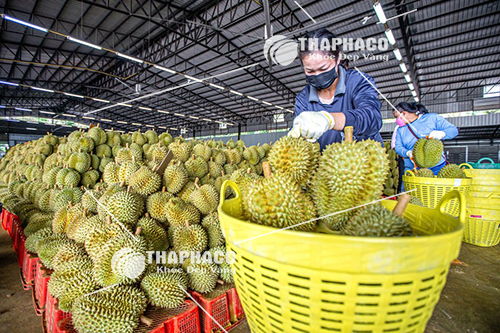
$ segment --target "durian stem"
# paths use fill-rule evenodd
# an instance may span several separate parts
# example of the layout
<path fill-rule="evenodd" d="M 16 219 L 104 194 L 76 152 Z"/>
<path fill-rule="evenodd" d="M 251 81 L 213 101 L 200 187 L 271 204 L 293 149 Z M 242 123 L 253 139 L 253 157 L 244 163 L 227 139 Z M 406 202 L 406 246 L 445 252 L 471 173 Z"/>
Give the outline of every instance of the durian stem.
<path fill-rule="evenodd" d="M 217 281 L 218 284 L 222 285 L 226 284 L 225 283 L 223 280 L 219 279 Z"/>
<path fill-rule="evenodd" d="M 197 189 L 199 189 L 200 188 L 199 183 L 199 178 L 198 177 L 196 178 L 194 183 Z"/>
<path fill-rule="evenodd" d="M 136 237 L 138 234 L 139 236 L 142 231 L 142 227 L 137 227 L 136 231 L 135 232 Z"/>
<path fill-rule="evenodd" d="M 145 324 L 145 325 L 150 326 L 153 324 L 153 320 L 150 318 L 143 315 L 140 316 L 140 321 Z"/>
<path fill-rule="evenodd" d="M 344 141 L 349 142 L 353 142 L 353 132 L 354 130 L 352 126 L 345 126 L 344 129 Z"/>
<path fill-rule="evenodd" d="M 397 205 L 395 207 L 392 212 L 393 212 L 393 214 L 397 216 L 402 217 L 411 198 L 412 197 L 408 194 L 401 194 L 403 195 L 399 196 Z"/>
<path fill-rule="evenodd" d="M 340 232 L 332 230 L 322 221 L 317 225 L 317 226 L 315 231 L 317 232 L 329 234 L 340 234 Z"/>
<path fill-rule="evenodd" d="M 268 161 L 266 161 L 262 163 L 263 173 L 265 178 L 270 178 L 272 175 L 271 167 Z"/>

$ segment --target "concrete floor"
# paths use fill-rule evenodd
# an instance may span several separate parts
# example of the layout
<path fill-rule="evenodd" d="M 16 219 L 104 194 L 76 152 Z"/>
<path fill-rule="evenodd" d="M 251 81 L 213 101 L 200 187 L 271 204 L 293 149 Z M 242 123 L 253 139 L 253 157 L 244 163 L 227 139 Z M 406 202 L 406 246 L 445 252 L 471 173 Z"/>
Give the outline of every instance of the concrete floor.
<path fill-rule="evenodd" d="M 432 317 L 427 326 L 426 333 L 481 333 L 500 332 L 500 246 L 489 248 L 481 248 L 466 244 L 463 244 L 459 258 L 465 264 L 452 266 L 449 273 L 447 283 Z M 41 318 L 36 316 L 32 304 L 31 291 L 24 291 L 21 286 L 18 267 L 9 236 L 1 229 L 0 234 L 0 300 L 0 333 L 38 333 L 43 332 Z M 250 332 L 245 322 L 231 331 L 231 333 L 245 333 Z"/>

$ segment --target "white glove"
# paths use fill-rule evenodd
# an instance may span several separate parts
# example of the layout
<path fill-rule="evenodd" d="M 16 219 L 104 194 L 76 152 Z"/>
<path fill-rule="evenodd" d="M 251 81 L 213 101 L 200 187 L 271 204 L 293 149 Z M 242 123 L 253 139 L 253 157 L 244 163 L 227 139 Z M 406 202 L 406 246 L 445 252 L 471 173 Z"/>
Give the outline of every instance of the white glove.
<path fill-rule="evenodd" d="M 410 160 L 413 156 L 412 150 L 409 150 L 406 154 L 409 159 L 410 157 Z"/>
<path fill-rule="evenodd" d="M 434 139 L 440 140 L 444 138 L 446 134 L 444 131 L 439 131 L 433 130 L 428 136 L 429 138 Z"/>
<path fill-rule="evenodd" d="M 301 136 L 307 139 L 308 141 L 313 142 L 317 141 L 327 130 L 333 129 L 335 124 L 334 117 L 326 111 L 304 111 L 297 116 L 294 120 L 292 129 L 287 135 L 294 137 L 299 137 Z"/>

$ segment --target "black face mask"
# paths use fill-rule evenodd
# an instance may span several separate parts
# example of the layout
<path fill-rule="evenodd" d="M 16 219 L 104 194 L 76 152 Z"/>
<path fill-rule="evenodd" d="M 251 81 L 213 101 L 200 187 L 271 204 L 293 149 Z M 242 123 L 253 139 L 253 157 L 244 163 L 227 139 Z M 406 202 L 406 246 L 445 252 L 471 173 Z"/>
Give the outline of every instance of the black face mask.
<path fill-rule="evenodd" d="M 313 87 L 317 89 L 325 89 L 332 85 L 335 80 L 337 76 L 336 68 L 335 67 L 330 70 L 316 75 L 306 75 L 306 79 L 308 83 L 309 84 Z"/>

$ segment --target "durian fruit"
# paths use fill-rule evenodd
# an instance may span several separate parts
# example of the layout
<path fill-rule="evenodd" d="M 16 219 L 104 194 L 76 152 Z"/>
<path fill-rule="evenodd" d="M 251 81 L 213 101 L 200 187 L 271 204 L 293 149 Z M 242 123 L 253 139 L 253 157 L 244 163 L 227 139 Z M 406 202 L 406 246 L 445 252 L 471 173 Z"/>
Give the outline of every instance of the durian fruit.
<path fill-rule="evenodd" d="M 148 151 L 148 155 L 149 155 L 151 160 L 161 162 L 167 154 L 168 152 L 168 148 L 164 146 L 159 143 L 158 143 L 151 145 L 151 146 Z"/>
<path fill-rule="evenodd" d="M 95 146 L 97 146 L 106 143 L 107 139 L 107 136 L 104 130 L 99 127 L 93 127 L 88 130 L 88 136 L 93 139 Z"/>
<path fill-rule="evenodd" d="M 222 166 L 211 160 L 208 163 L 208 168 L 209 172 L 208 175 L 213 178 L 216 178 L 222 176 L 224 172 L 224 170 Z"/>
<path fill-rule="evenodd" d="M 443 178 L 466 178 L 466 176 L 464 172 L 458 165 L 454 164 L 447 164 L 449 165 L 445 165 L 440 171 L 439 170 L 438 177 Z"/>
<path fill-rule="evenodd" d="M 346 127 L 345 141 L 327 146 L 319 160 L 318 168 L 313 178 L 311 188 L 313 198 L 319 216 L 325 216 L 340 211 L 346 210 L 377 199 L 381 196 L 389 165 L 386 152 L 379 142 L 369 140 L 358 142 L 353 142 L 351 128 Z M 322 219 L 320 224 L 330 229 L 338 230 L 344 222 L 348 221 L 354 212 L 350 211 L 332 215 Z"/>
<path fill-rule="evenodd" d="M 311 222 L 294 226 L 299 223 L 308 221 L 316 217 L 315 213 L 309 208 L 313 205 L 310 198 L 291 177 L 278 173 L 271 176 L 272 177 L 265 178 L 251 185 L 246 196 L 246 205 L 251 221 L 255 223 L 262 224 L 278 228 L 291 227 L 295 230 L 310 230 L 314 229 L 316 222 Z"/>
<path fill-rule="evenodd" d="M 202 158 L 206 161 L 208 162 L 210 159 L 212 155 L 212 150 L 207 144 L 201 143 L 197 143 L 193 148 L 193 154 Z"/>
<path fill-rule="evenodd" d="M 185 167 L 187 171 L 189 177 L 194 178 L 199 177 L 197 178 L 201 178 L 205 176 L 208 172 L 208 165 L 204 158 L 194 155 L 189 159 L 185 163 Z"/>
<path fill-rule="evenodd" d="M 147 244 L 147 251 L 162 251 L 167 249 L 169 245 L 168 242 L 168 237 L 166 232 L 164 228 L 155 220 L 149 216 L 145 216 L 138 220 L 137 225 L 138 228 L 141 228 L 141 235 L 145 240 Z"/>
<path fill-rule="evenodd" d="M 97 199 L 98 201 L 102 194 L 102 192 L 96 190 L 90 189 L 91 190 L 86 190 L 82 196 L 81 202 L 84 209 L 91 213 L 97 213 Z"/>
<path fill-rule="evenodd" d="M 182 162 L 179 161 L 169 165 L 165 170 L 163 177 L 163 183 L 166 188 L 168 192 L 175 194 L 182 190 L 184 186 L 188 181 L 189 176 L 187 171 Z"/>
<path fill-rule="evenodd" d="M 185 224 L 187 225 L 181 226 L 173 227 L 172 232 L 172 244 L 175 251 L 183 251 L 200 252 L 206 249 L 208 244 L 208 239 L 207 234 L 205 230 L 202 226 L 198 224 L 191 225 Z"/>
<path fill-rule="evenodd" d="M 52 259 L 59 249 L 72 241 L 62 234 L 55 234 L 44 238 L 38 241 L 37 248 L 37 253 L 41 261 L 46 268 L 53 269 Z"/>
<path fill-rule="evenodd" d="M 225 165 L 227 160 L 226 157 L 226 156 L 223 151 L 219 150 L 213 150 L 212 154 L 213 158 L 213 161 L 217 164 L 221 166 L 223 166 Z"/>
<path fill-rule="evenodd" d="M 52 262 L 53 260 L 53 269 L 56 271 L 65 269 L 65 264 L 74 259 L 87 259 L 91 263 L 90 259 L 82 246 L 73 242 L 68 242 L 68 243 L 60 247 L 58 251 L 54 256 Z M 59 296 L 52 294 L 57 297 Z"/>
<path fill-rule="evenodd" d="M 196 207 L 191 204 L 186 202 L 180 198 L 176 197 L 172 197 L 167 203 L 165 209 L 165 214 L 169 223 L 171 227 L 181 226 L 186 223 L 190 224 L 198 224 L 200 221 L 200 213 Z"/>
<path fill-rule="evenodd" d="M 89 169 L 91 165 L 91 158 L 89 154 L 84 152 L 73 152 L 69 157 L 68 161 L 68 165 L 69 167 L 74 169 L 80 173 L 83 173 Z"/>
<path fill-rule="evenodd" d="M 80 244 L 85 244 L 87 239 L 94 231 L 100 229 L 104 223 L 100 219 L 98 215 L 93 215 L 95 216 L 90 216 L 82 219 L 75 229 L 71 237 L 74 241 Z"/>
<path fill-rule="evenodd" d="M 163 132 L 165 133 L 161 133 L 158 138 L 159 139 L 159 143 L 167 147 L 173 142 L 173 140 L 172 135 L 167 132 Z"/>
<path fill-rule="evenodd" d="M 128 185 L 129 184 L 129 180 L 133 173 L 137 171 L 140 167 L 141 166 L 137 163 L 132 161 L 125 161 L 119 166 L 118 173 L 118 179 L 120 183 Z"/>
<path fill-rule="evenodd" d="M 139 131 L 137 131 L 132 133 L 132 139 L 133 143 L 137 144 L 140 146 L 141 146 L 147 143 L 148 141 L 146 136 Z"/>
<path fill-rule="evenodd" d="M 170 193 L 165 191 L 164 187 L 163 191 L 154 193 L 148 197 L 146 203 L 147 211 L 151 217 L 159 221 L 163 222 L 167 222 L 167 207 L 168 201 L 174 196 Z"/>
<path fill-rule="evenodd" d="M 218 277 L 218 269 L 216 265 L 207 260 L 202 258 L 197 262 L 190 260 L 186 260 L 183 266 L 188 274 L 189 278 L 189 282 L 190 288 L 198 292 L 202 293 L 206 293 L 210 292 L 214 290 L 216 286 Z"/>
<path fill-rule="evenodd" d="M 277 141 L 272 147 L 269 153 L 269 162 L 271 165 L 273 173 L 282 173 L 291 177 L 296 182 L 301 185 L 306 184 L 314 173 L 319 155 L 319 145 L 309 142 L 302 138 L 293 138 L 289 136 L 284 136 Z"/>
<path fill-rule="evenodd" d="M 423 138 L 416 141 L 413 150 L 413 157 L 417 165 L 422 168 L 429 168 L 434 166 L 438 164 L 442 157 L 444 148 L 443 144 L 440 140 L 434 139 L 429 139 Z"/>
<path fill-rule="evenodd" d="M 61 187 L 77 187 L 80 182 L 81 177 L 79 173 L 77 171 L 70 168 L 64 168 L 60 170 L 59 170 L 56 176 L 56 184 Z"/>
<path fill-rule="evenodd" d="M 236 149 L 227 149 L 223 151 L 225 152 L 226 158 L 227 163 L 232 164 L 238 164 L 241 162 L 242 158 L 242 156 L 240 152 Z"/>
<path fill-rule="evenodd" d="M 201 213 L 205 215 L 210 213 L 216 210 L 219 203 L 219 193 L 214 185 L 207 184 L 199 186 L 195 183 L 197 188 L 189 195 L 189 200 Z"/>
<path fill-rule="evenodd" d="M 341 234 L 345 235 L 354 236 L 381 237 L 393 237 L 412 236 L 413 232 L 411 227 L 407 221 L 403 218 L 395 215 L 390 211 L 379 204 L 371 204 L 357 210 L 352 218 L 341 227 Z"/>
<path fill-rule="evenodd" d="M 419 168 L 421 169 L 414 170 L 414 175 L 418 177 L 434 177 L 434 175 L 433 171 L 427 168 Z"/>
<path fill-rule="evenodd" d="M 106 165 L 113 161 L 113 159 L 108 157 L 105 157 L 101 159 L 100 160 L 98 167 L 99 172 L 104 173 Z"/>
<path fill-rule="evenodd" d="M 132 284 L 140 280 L 142 272 L 144 271 L 145 265 L 146 243 L 144 238 L 136 235 L 133 237 L 127 233 L 123 232 L 119 232 L 115 237 L 110 238 L 100 245 L 100 250 L 90 253 L 93 263 L 94 278 L 99 285 L 104 287 L 116 284 Z M 89 237 L 88 241 L 92 241 Z"/>
<path fill-rule="evenodd" d="M 82 186 L 86 187 L 87 188 L 93 188 L 99 180 L 100 176 L 99 172 L 96 170 L 89 170 L 82 174 L 81 182 Z"/>
<path fill-rule="evenodd" d="M 91 159 L 91 168 L 95 170 L 98 170 L 101 162 L 101 160 L 97 155 L 93 154 L 90 155 Z"/>
<path fill-rule="evenodd" d="M 83 194 L 79 188 L 65 188 L 55 193 L 52 205 L 53 210 L 56 211 L 68 205 L 69 204 L 76 204 L 80 202 Z"/>
<path fill-rule="evenodd" d="M 93 139 L 87 136 L 85 136 L 80 138 L 71 145 L 74 147 L 72 147 L 74 151 L 81 151 L 89 153 L 93 151 L 95 143 L 94 143 Z"/>
<path fill-rule="evenodd" d="M 134 226 L 137 221 L 144 211 L 144 200 L 137 194 L 130 191 L 121 191 L 114 194 L 107 200 L 106 205 L 107 210 L 111 216 L 121 222 L 128 226 Z"/>
<path fill-rule="evenodd" d="M 115 161 L 119 164 L 121 164 L 126 161 L 133 161 L 138 162 L 142 161 L 143 156 L 143 152 L 141 147 L 134 143 L 129 145 L 128 145 L 119 149 L 115 157 Z"/>
<path fill-rule="evenodd" d="M 173 153 L 175 159 L 184 162 L 186 162 L 191 156 L 192 147 L 190 143 L 186 142 L 173 141 L 169 146 L 170 151 Z"/>
<path fill-rule="evenodd" d="M 391 142 L 384 142 L 384 146 L 386 150 L 389 162 L 389 171 L 386 180 L 384 184 L 384 188 L 383 195 L 390 196 L 394 195 L 398 192 L 399 184 L 399 175 L 398 156 L 395 150 L 391 148 Z"/>
<path fill-rule="evenodd" d="M 147 305 L 147 299 L 143 292 L 138 288 L 131 286 L 124 286 L 120 285 L 111 287 L 89 295 L 84 295 L 76 299 L 73 304 L 72 321 L 76 330 L 80 333 L 104 333 L 133 332 L 135 328 L 139 325 L 140 316 L 144 313 Z"/>
<path fill-rule="evenodd" d="M 68 222 L 68 208 L 69 207 L 65 206 L 55 212 L 52 223 L 53 232 L 56 233 L 64 233 L 66 230 Z"/>
<path fill-rule="evenodd" d="M 144 135 L 146 138 L 148 143 L 152 145 L 158 143 L 159 139 L 157 133 L 153 130 L 147 130 L 144 134 Z"/>
<path fill-rule="evenodd" d="M 98 145 L 95 150 L 95 153 L 99 158 L 110 157 L 112 156 L 112 151 L 110 146 L 106 144 L 100 144 L 102 145 Z"/>
<path fill-rule="evenodd" d="M 102 177 L 103 181 L 108 184 L 116 184 L 120 182 L 118 175 L 119 170 L 119 166 L 115 163 L 114 162 L 110 162 L 105 166 L 104 171 Z"/>
<path fill-rule="evenodd" d="M 249 170 L 241 170 L 241 169 L 234 172 L 229 178 L 234 181 L 238 186 L 241 196 L 241 201 L 243 212 L 245 218 L 249 218 L 248 213 L 247 201 L 248 192 L 249 188 L 261 178 Z M 233 193 L 229 187 L 229 193 L 226 193 L 226 197 Z M 220 186 L 219 189 L 220 192 Z"/>
<path fill-rule="evenodd" d="M 24 235 L 27 237 L 31 235 L 39 230 L 44 228 L 46 227 L 50 227 L 52 224 L 53 215 L 45 213 L 40 212 L 32 215 L 29 219 L 28 225 L 24 228 Z"/>
<path fill-rule="evenodd" d="M 219 220 L 217 212 L 212 212 L 204 217 L 201 223 L 207 232 L 208 238 L 208 244 L 209 248 L 213 248 L 221 246 L 225 244 L 225 240 L 221 229 Z"/>
<path fill-rule="evenodd" d="M 155 192 L 160 188 L 161 184 L 161 177 L 155 172 L 151 170 L 146 166 L 142 166 L 135 172 L 131 176 L 129 180 L 129 184 L 133 190 L 142 195 L 149 195 Z"/>
<path fill-rule="evenodd" d="M 183 304 L 186 294 L 188 286 L 188 279 L 185 273 L 177 272 L 155 272 L 145 275 L 141 282 L 141 288 L 145 293 L 150 303 L 154 306 L 165 308 L 175 308 Z"/>
<path fill-rule="evenodd" d="M 111 147 L 116 146 L 120 146 L 121 144 L 121 138 L 119 132 L 109 131 L 107 133 L 106 131 L 107 137 L 107 139 L 106 144 L 110 146 Z"/>
<path fill-rule="evenodd" d="M 101 251 L 104 244 L 109 240 L 123 233 L 123 231 L 117 223 L 114 223 L 109 216 L 104 223 L 99 217 L 91 217 L 79 226 L 74 235 L 75 237 L 75 241 L 79 242 L 79 239 L 84 241 L 84 248 L 91 258 L 98 256 Z"/>
<path fill-rule="evenodd" d="M 51 277 L 48 285 L 49 291 L 53 296 L 58 298 L 58 307 L 62 310 L 68 312 L 72 312 L 73 304 L 76 299 L 97 289 L 98 285 L 94 280 L 92 272 L 92 263 L 88 257 L 81 257 L 81 258 L 68 261 L 55 270 Z"/>
<path fill-rule="evenodd" d="M 214 247 L 210 249 L 210 253 L 212 254 L 212 258 L 213 262 L 217 264 L 219 271 L 219 275 L 222 280 L 227 283 L 234 283 L 234 280 L 231 268 L 226 255 L 226 250 L 224 246 L 217 246 L 219 247 Z"/>
<path fill-rule="evenodd" d="M 258 151 L 256 146 L 252 146 L 247 148 L 243 151 L 243 157 L 249 164 L 254 165 L 258 164 L 259 163 L 261 158 Z"/>
<path fill-rule="evenodd" d="M 25 247 L 27 251 L 34 254 L 38 253 L 38 245 L 39 241 L 53 235 L 52 227 L 46 227 L 39 230 L 28 236 L 27 237 L 25 243 Z"/>
<path fill-rule="evenodd" d="M 59 167 L 55 167 L 45 172 L 44 172 L 42 176 L 42 180 L 45 184 L 49 186 L 53 186 L 56 185 L 56 179 L 58 172 L 62 169 Z"/>

